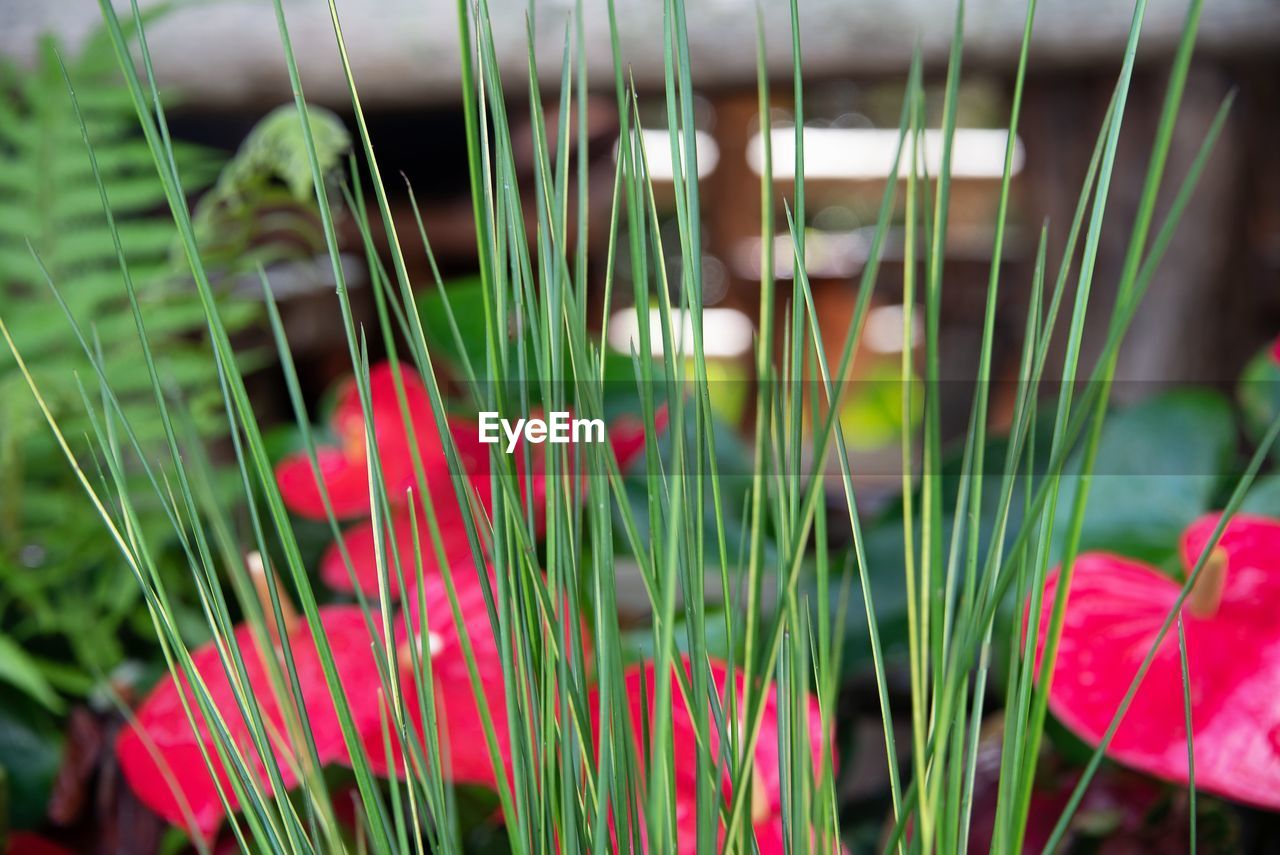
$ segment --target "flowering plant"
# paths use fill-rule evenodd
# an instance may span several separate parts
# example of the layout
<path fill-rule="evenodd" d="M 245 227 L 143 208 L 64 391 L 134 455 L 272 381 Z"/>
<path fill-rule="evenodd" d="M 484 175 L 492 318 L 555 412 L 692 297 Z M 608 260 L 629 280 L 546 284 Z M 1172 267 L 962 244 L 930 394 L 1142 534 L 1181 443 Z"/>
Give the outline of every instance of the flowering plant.
<path fill-rule="evenodd" d="M 460 318 L 441 297 L 447 336 L 479 330 L 453 378 L 422 321 L 420 272 L 411 267 L 360 103 L 338 5 L 328 7 L 356 121 L 354 138 L 373 195 L 349 206 L 366 246 L 375 336 L 357 324 L 322 159 L 281 0 L 273 0 L 305 156 L 335 280 L 333 297 L 355 379 L 339 392 L 328 441 L 314 447 L 297 372 L 268 274 L 262 296 L 307 452 L 275 460 L 220 311 L 155 85 L 144 26 L 126 27 L 106 0 L 102 13 L 199 297 L 243 505 L 220 502 L 154 352 L 141 348 L 167 461 L 158 469 L 135 433 L 92 334 L 68 319 L 93 373 L 81 381 L 93 455 L 78 455 L 3 319 L 0 331 L 62 454 L 134 581 L 169 668 L 117 740 L 114 753 L 134 794 L 205 850 L 215 832 L 245 851 L 462 852 L 482 825 L 514 852 L 834 851 L 847 841 L 834 734 L 845 662 L 866 663 L 885 760 L 873 833 L 888 850 L 958 852 L 969 831 L 996 675 L 1003 677 L 1000 770 L 989 833 L 995 851 L 1024 850 L 1050 710 L 1097 746 L 1042 845 L 1055 851 L 1109 747 L 1123 763 L 1177 780 L 1176 738 L 1115 725 L 1127 706 L 1164 728 L 1171 717 L 1136 686 L 1149 670 L 1166 704 L 1179 678 L 1191 795 L 1198 742 L 1222 755 L 1203 762 L 1205 787 L 1227 797 L 1272 806 L 1271 712 L 1257 708 L 1271 683 L 1272 534 L 1257 518 L 1223 523 L 1226 563 L 1196 534 L 1197 568 L 1176 589 L 1154 575 L 1179 531 L 1211 503 L 1235 514 L 1280 432 L 1280 419 L 1261 427 L 1250 465 L 1238 468 L 1231 406 L 1201 391 L 1109 413 L 1120 349 L 1226 116 L 1219 114 L 1176 194 L 1162 187 L 1201 11 L 1195 0 L 1178 46 L 1096 363 L 1081 364 L 1102 243 L 1118 150 L 1143 17 L 1135 13 L 1110 106 L 1054 274 L 1042 234 L 1017 364 L 998 364 L 1006 232 L 1035 6 L 1031 4 L 1010 107 L 973 401 L 958 415 L 944 393 L 941 337 L 964 21 L 959 3 L 939 129 L 927 130 L 922 63 L 913 63 L 850 315 L 833 329 L 808 277 L 800 4 L 767 4 L 758 34 L 761 256 L 744 458 L 731 473 L 711 391 L 717 354 L 704 259 L 699 137 L 684 0 L 664 0 L 661 32 L 670 186 L 654 192 L 655 170 L 610 3 L 617 133 L 607 217 L 591 192 L 587 26 L 568 26 L 557 127 L 549 127 L 532 43 L 528 135 L 512 129 L 504 70 L 486 3 L 458 3 L 460 71 L 481 310 Z M 901 508 L 864 527 L 864 459 L 851 457 L 838 406 L 877 301 L 901 319 Z M 614 445 L 489 447 L 465 412 L 510 415 L 514 405 L 605 420 L 609 371 L 622 364 L 638 417 L 610 425 Z M 787 17 L 794 84 L 790 199 L 778 200 L 775 169 L 768 45 L 777 13 Z M 179 615 L 134 494 L 149 484 L 180 546 L 198 609 Z M 313 567 L 299 544 L 298 517 L 330 522 L 335 542 Z M 628 293 L 636 332 L 610 356 L 601 335 Z M 1165 635 L 1192 594 L 1205 611 L 1185 626 L 1176 676 Z M 149 342 L 147 318 L 122 257 L 124 295 L 140 343 Z M 901 289 L 876 295 L 886 246 L 900 253 Z M 954 466 L 943 454 L 944 423 L 969 425 Z M 493 795 L 477 822 L 461 804 L 473 788 Z M 1005 633 L 1011 604 L 1026 602 L 1026 632 Z M 1255 785 L 1232 784 L 1224 769 L 1232 761 L 1257 774 Z M 1160 423 L 1176 423 L 1176 442 L 1151 453 Z M 452 381 L 476 385 L 466 402 L 446 399 Z M 1006 374 L 1019 382 L 999 401 L 991 391 Z M 998 413 L 1010 430 L 998 445 L 989 440 Z M 1172 199 L 1166 220 L 1154 223 L 1157 198 Z M 1224 469 L 1241 476 L 1223 504 Z"/>
<path fill-rule="evenodd" d="M 391 594 L 398 597 L 400 578 L 413 576 L 412 563 L 420 553 L 426 572 L 437 573 L 439 560 L 454 564 L 469 560 L 472 553 L 465 516 L 483 528 L 492 515 L 490 447 L 482 443 L 476 421 L 451 416 L 446 424 L 465 479 L 460 500 L 455 493 L 444 442 L 436 426 L 427 392 L 417 374 L 384 363 L 372 367 L 368 380 L 371 435 L 391 511 L 386 527 L 385 554 L 398 562 L 397 571 L 387 574 Z M 319 574 L 335 590 L 350 592 L 357 588 L 373 596 L 378 590 L 376 527 L 370 516 L 369 440 L 359 388 L 350 380 L 340 388 L 330 427 L 339 444 L 318 446 L 314 458 L 302 451 L 285 458 L 276 468 L 276 477 L 285 505 L 302 517 L 323 520 L 331 513 L 338 519 L 360 518 L 322 555 Z M 548 474 L 539 466 L 526 474 L 523 454 L 518 451 L 511 455 L 524 498 L 532 510 L 536 533 L 544 530 Z M 619 467 L 625 469 L 643 449 L 644 430 L 632 420 L 622 420 L 610 429 L 609 440 Z M 428 503 L 440 537 L 440 552 L 431 548 L 427 518 Z M 419 488 L 417 467 L 422 466 L 424 490 Z M 665 410 L 656 424 L 660 430 L 665 423 Z M 404 410 L 398 396 L 403 389 Z"/>

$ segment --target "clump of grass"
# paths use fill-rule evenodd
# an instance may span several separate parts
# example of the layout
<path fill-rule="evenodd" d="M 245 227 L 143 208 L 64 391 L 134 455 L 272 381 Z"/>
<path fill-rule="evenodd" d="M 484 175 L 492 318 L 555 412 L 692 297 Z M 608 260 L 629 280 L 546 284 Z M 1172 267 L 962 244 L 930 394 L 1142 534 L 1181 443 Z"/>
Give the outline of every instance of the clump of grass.
<path fill-rule="evenodd" d="M 539 464 L 555 476 L 545 498 L 545 547 L 535 544 L 532 509 L 509 457 L 494 455 L 489 519 L 466 521 L 474 559 L 496 567 L 484 601 L 501 656 L 508 710 L 484 721 L 499 780 L 497 796 L 513 852 L 674 850 L 676 774 L 697 778 L 697 841 L 707 850 L 752 851 L 754 763 L 769 702 L 777 704 L 783 818 L 791 851 L 830 851 L 841 834 L 832 733 L 840 669 L 842 597 L 828 546 L 824 479 L 801 470 L 806 454 L 819 474 L 834 451 L 853 536 L 855 583 L 863 598 L 888 754 L 893 816 L 885 850 L 959 852 L 967 847 L 979 734 L 986 704 L 997 611 L 1012 599 L 1040 610 L 1056 519 L 1065 514 L 1064 575 L 1074 560 L 1119 347 L 1160 263 L 1227 113 L 1224 104 L 1158 229 L 1154 214 L 1203 2 L 1191 0 L 1114 304 L 1100 309 L 1091 294 L 1146 0 L 1138 0 L 1112 99 L 1071 222 L 1044 225 L 1031 283 L 1007 283 L 992 260 L 976 385 L 957 495 L 943 497 L 939 341 L 951 170 L 966 9 L 958 4 L 945 88 L 941 172 L 923 174 L 924 100 L 920 57 L 912 63 L 902 107 L 895 165 L 907 163 L 906 181 L 886 185 L 854 314 L 838 359 L 829 364 L 804 264 L 803 79 L 798 2 L 790 6 L 796 131 L 795 189 L 785 216 L 796 254 L 789 313 L 779 312 L 771 240 L 763 240 L 753 452 L 742 572 L 733 563 L 709 394 L 700 265 L 684 264 L 670 283 L 645 149 L 609 3 L 620 144 L 607 244 L 606 317 L 623 240 L 627 242 L 643 354 L 655 336 L 671 343 L 682 312 L 694 319 L 688 348 L 663 348 L 662 360 L 631 359 L 646 422 L 668 406 L 670 450 L 647 439 L 645 519 L 629 503 L 619 466 L 602 447 L 541 446 Z M 222 722 L 179 634 L 151 546 L 137 529 L 129 467 L 141 467 L 170 514 L 228 674 L 245 674 L 243 653 L 229 641 L 235 600 L 259 632 L 288 637 L 279 583 L 294 592 L 304 620 L 318 624 L 318 602 L 200 254 L 142 29 L 137 34 L 141 71 L 111 3 L 100 2 L 204 308 L 248 511 L 243 526 L 209 497 L 207 472 L 156 364 L 125 258 L 119 259 L 174 467 L 173 482 L 160 480 L 137 444 L 88 331 L 72 328 L 96 370 L 83 389 L 101 469 L 84 466 L 51 414 L 49 424 L 143 592 L 170 667 L 195 687 L 191 718 Z M 484 364 L 462 366 L 474 390 L 477 409 L 523 414 L 535 406 L 604 418 L 605 356 L 587 331 L 586 67 L 580 2 L 568 31 L 560 70 L 559 127 L 548 129 L 532 46 L 527 57 L 536 169 L 531 183 L 519 183 L 487 4 L 459 1 L 457 9 L 472 199 L 485 310 Z M 374 638 L 387 715 L 408 772 L 388 785 L 374 774 L 327 642 L 318 637 L 318 653 L 352 761 L 360 813 L 357 844 L 339 829 L 288 644 L 270 670 L 279 697 L 296 699 L 284 725 L 302 774 L 295 796 L 279 800 L 281 772 L 255 696 L 241 688 L 235 699 L 255 738 L 238 745 L 217 725 L 206 761 L 228 769 L 225 791 L 242 807 L 228 822 L 247 850 L 455 851 L 462 846 L 459 803 L 443 777 L 440 748 L 407 721 L 394 641 L 389 573 L 441 550 L 437 520 L 430 510 L 411 557 L 380 554 L 381 599 L 361 601 Z M 890 216 L 905 206 L 904 324 L 908 334 L 921 310 L 925 334 L 924 383 L 917 386 L 910 352 L 903 355 L 904 414 L 924 407 L 921 437 L 902 419 L 903 507 L 911 698 L 910 760 L 901 763 L 854 481 L 836 408 L 874 292 Z M 388 239 L 390 265 L 370 255 L 379 324 L 368 332 L 353 321 L 325 179 L 282 5 L 275 0 L 276 17 L 334 274 L 350 363 L 368 414 L 370 332 L 423 377 L 439 426 L 447 410 L 400 242 L 429 236 L 398 234 L 348 58 L 337 4 L 329 6 L 374 205 L 367 211 L 358 188 L 350 199 L 367 243 L 380 228 Z M 995 838 L 998 852 L 1022 851 L 1051 680 L 1036 681 L 1034 631 L 1008 651 L 1003 746 Z M 664 83 L 681 258 L 701 258 L 692 79 L 683 0 L 663 0 Z M 653 667 L 679 677 L 656 681 L 652 720 L 635 721 L 621 675 L 627 648 L 618 619 L 615 537 L 627 544 L 650 603 Z M 1011 434 L 998 475 L 985 463 L 996 305 L 1009 287 L 1031 289 Z M 1030 0 L 1016 75 L 992 255 L 1001 258 L 1036 1 Z M 1036 416 L 1053 338 L 1065 342 L 1047 460 L 1034 460 Z M 760 204 L 766 235 L 776 228 L 763 26 L 757 47 L 764 164 Z M 316 456 L 292 362 L 264 276 L 264 292 L 305 446 Z M 708 653 L 720 631 L 740 653 L 725 697 L 716 692 Z M 1086 372 L 1079 347 L 1086 324 L 1109 309 L 1103 358 Z M 389 494 L 375 453 L 368 471 L 375 530 L 390 526 Z M 246 550 L 269 555 L 270 596 L 263 608 L 253 596 Z M 694 756 L 674 756 L 675 709 L 686 712 L 697 736 Z M 580 607 L 591 631 L 555 644 L 546 630 Z M 454 500 L 469 501 L 462 458 L 443 429 Z M 1049 845 L 1057 845 L 1102 755 L 1099 747 Z M 825 751 L 809 752 L 811 720 L 803 712 L 811 692 L 817 699 Z M 1045 643 L 1051 663 L 1066 605 L 1062 583 Z M 708 568 L 731 600 L 719 613 L 705 605 Z M 1048 229 L 1064 229 L 1067 247 L 1054 270 L 1046 251 Z M 997 496 L 995 536 L 979 537 L 984 499 Z M 409 690 L 430 698 L 430 671 L 416 662 Z M 415 461 L 419 496 L 434 495 L 421 460 Z M 509 736 L 512 765 L 497 762 L 499 732 Z M 486 700 L 468 647 L 473 693 L 483 709 Z M 799 586 L 811 558 L 816 569 L 812 598 Z M 1068 477 L 1066 459 L 1080 448 L 1085 465 Z M 524 226 L 527 199 L 537 215 L 532 235 Z M 1232 511 L 1262 460 L 1258 457 L 1233 501 Z M 435 734 L 435 710 L 427 703 L 425 733 Z M 261 760 L 270 786 L 250 771 Z M 803 385 L 817 390 L 806 413 Z"/>

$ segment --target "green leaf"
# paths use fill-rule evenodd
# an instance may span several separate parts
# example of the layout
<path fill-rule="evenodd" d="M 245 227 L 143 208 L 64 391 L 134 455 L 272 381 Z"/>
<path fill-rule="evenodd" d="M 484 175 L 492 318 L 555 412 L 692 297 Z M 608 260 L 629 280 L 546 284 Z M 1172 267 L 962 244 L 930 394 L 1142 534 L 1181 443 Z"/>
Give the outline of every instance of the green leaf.
<path fill-rule="evenodd" d="M 163 210 L 166 198 L 152 151 L 140 133 L 132 99 L 122 82 L 111 42 L 100 34 L 91 35 L 82 55 L 66 54 L 53 38 L 43 40 L 35 65 L 21 68 L 0 62 L 0 315 L 33 370 L 48 406 L 65 427 L 73 451 L 89 464 L 92 427 L 84 412 L 77 378 L 97 393 L 90 361 L 72 339 L 66 315 L 68 311 L 94 340 L 127 420 L 149 459 L 163 456 L 164 433 L 94 169 L 95 162 L 117 226 L 125 262 L 136 287 L 167 395 L 195 411 L 195 434 L 215 441 L 226 435 L 226 422 L 209 417 L 208 399 L 218 396 L 217 374 L 203 336 L 207 318 L 193 289 L 169 270 L 167 259 L 177 229 Z M 53 686 L 73 691 L 86 674 L 110 671 L 128 651 L 143 653 L 156 643 L 138 588 L 50 433 L 7 347 L 0 348 L 0 589 L 6 593 L 0 621 L 0 679 L 54 712 L 62 708 Z M 158 496 L 137 502 L 139 532 L 155 545 L 157 565 L 178 605 L 195 589 Z M 172 151 L 188 193 L 205 189 L 220 158 L 210 150 L 183 144 Z M 235 310 L 222 318 L 237 331 L 258 315 Z M 74 103 L 57 56 L 64 53 L 75 96 Z M 65 313 L 48 286 L 42 263 L 67 309 Z M 128 479 L 145 480 L 136 467 L 129 466 Z M 172 462 L 159 470 L 172 483 Z"/>
<path fill-rule="evenodd" d="M 1106 550 L 1160 565 L 1176 558 L 1179 539 L 1184 529 L 1201 514 L 1209 511 L 1219 487 L 1233 470 L 1236 432 L 1230 401 L 1217 392 L 1199 389 L 1183 389 L 1164 393 L 1111 414 L 1104 428 L 1081 540 L 1081 550 Z M 1067 508 L 1078 485 L 1079 462 L 1070 465 L 1059 503 Z M 1060 515 L 1056 535 L 1061 538 L 1067 520 Z"/>
<path fill-rule="evenodd" d="M 1259 441 L 1280 413 L 1280 365 L 1272 354 L 1272 346 L 1268 346 L 1251 360 L 1243 373 L 1237 386 L 1237 399 L 1240 405 L 1245 430 L 1251 441 Z M 1272 456 L 1280 460 L 1280 448 L 1273 447 Z"/>
<path fill-rule="evenodd" d="M 485 367 L 485 334 L 486 318 L 482 283 L 478 277 L 469 277 L 444 283 L 445 295 L 441 295 L 438 289 L 425 289 L 417 295 L 417 306 L 424 333 L 433 355 L 437 355 L 461 375 L 464 354 L 478 375 Z M 451 308 L 459 335 L 456 340 L 449 325 Z"/>
<path fill-rule="evenodd" d="M 48 714 L 24 704 L 7 702 L 0 706 L 0 767 L 8 793 L 9 825 L 15 828 L 29 828 L 44 823 L 46 816 L 46 808 L 61 759 L 62 748 L 60 736 L 48 725 Z"/>
<path fill-rule="evenodd" d="M 221 274 L 255 274 L 258 268 L 292 260 L 308 261 L 325 248 L 306 144 L 297 110 L 291 103 L 274 109 L 254 126 L 211 190 L 198 201 L 191 221 L 204 265 L 215 269 Z M 321 174 L 327 182 L 337 182 L 351 139 L 341 119 L 326 109 L 312 106 L 308 110 Z M 185 273 L 185 252 L 175 239 L 173 249 L 174 264 Z"/>
<path fill-rule="evenodd" d="M 258 122 L 241 145 L 235 157 L 224 170 L 213 192 L 214 199 L 253 194 L 279 178 L 288 188 L 296 200 L 306 200 L 313 196 L 312 174 L 298 112 L 292 103 L 278 107 Z M 322 172 L 328 173 L 338 168 L 351 145 L 351 138 L 340 118 L 329 110 L 312 105 L 308 108 L 311 130 Z"/>
<path fill-rule="evenodd" d="M 10 684 L 41 704 L 49 710 L 56 713 L 63 710 L 64 704 L 42 673 L 35 661 L 9 636 L 0 634 L 0 680 Z"/>
<path fill-rule="evenodd" d="M 705 638 L 701 641 L 709 654 L 723 660 L 733 659 L 741 655 L 740 643 L 731 649 L 725 629 L 725 619 L 723 611 L 707 611 L 705 621 Z M 624 662 L 635 663 L 651 660 L 656 652 L 652 629 L 647 628 L 625 631 L 621 636 Z M 682 617 L 675 622 L 674 637 L 676 649 L 683 654 L 691 653 L 688 640 L 689 623 Z"/>
<path fill-rule="evenodd" d="M 1258 479 L 1244 501 L 1240 509 L 1242 513 L 1248 513 L 1280 518 L 1280 475 L 1274 475 Z"/>
<path fill-rule="evenodd" d="M 1187 525 L 1211 508 L 1217 489 L 1231 471 L 1235 446 L 1235 429 L 1230 402 L 1220 394 L 1209 390 L 1187 389 L 1158 394 L 1145 401 L 1110 413 L 1105 423 L 1081 540 L 1082 550 L 1106 550 L 1164 566 L 1176 559 L 1180 535 Z M 887 511 L 864 528 L 869 578 L 873 589 L 884 646 L 890 651 L 905 644 L 906 598 L 901 581 L 905 557 L 901 501 L 890 501 Z M 1005 459 L 1007 440 L 999 437 L 987 445 L 979 554 L 986 554 L 996 519 L 999 478 L 994 476 Z M 865 665 L 870 652 L 860 594 L 856 585 L 846 621 L 845 669 Z M 952 454 L 943 463 L 943 525 L 948 539 L 954 527 L 961 454 Z M 1079 454 L 1075 455 L 1064 476 L 1058 507 L 1068 507 L 1078 486 Z M 1023 494 L 1020 486 L 1015 491 L 1007 537 L 1011 542 L 1022 523 Z M 1067 519 L 1058 515 L 1051 560 L 1058 562 Z M 1048 456 L 1048 430 L 1037 430 L 1037 459 L 1043 463 Z M 1040 413 L 1041 425 L 1052 422 L 1052 412 Z"/>

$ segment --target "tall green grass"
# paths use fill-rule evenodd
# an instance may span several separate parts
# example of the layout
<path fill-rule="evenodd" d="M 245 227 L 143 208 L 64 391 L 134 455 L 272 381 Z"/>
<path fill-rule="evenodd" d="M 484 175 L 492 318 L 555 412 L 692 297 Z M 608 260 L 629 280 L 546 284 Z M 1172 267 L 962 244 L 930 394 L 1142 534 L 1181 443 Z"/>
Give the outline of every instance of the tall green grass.
<path fill-rule="evenodd" d="M 492 521 L 467 525 L 472 551 L 497 567 L 485 604 L 502 655 L 509 714 L 484 721 L 512 852 L 673 850 L 675 766 L 697 771 L 700 851 L 752 852 L 753 761 L 773 680 L 789 849 L 828 852 L 842 836 L 833 742 L 847 588 L 828 544 L 827 463 L 833 453 L 855 547 L 850 587 L 861 594 L 884 729 L 893 810 L 882 843 L 887 852 L 962 852 L 967 850 L 980 728 L 988 709 L 997 612 L 1013 601 L 1039 613 L 1057 519 L 1068 520 L 1063 575 L 1070 577 L 1118 352 L 1226 117 L 1225 103 L 1158 228 L 1154 217 L 1203 1 L 1191 0 L 1134 224 L 1112 223 L 1106 215 L 1146 0 L 1137 0 L 1113 95 L 1070 223 L 1045 223 L 1030 283 L 1002 279 L 1016 139 L 1037 5 L 1030 0 L 1014 84 L 972 408 L 957 495 L 943 496 L 939 341 L 965 8 L 958 4 L 944 90 L 941 174 L 923 173 L 924 81 L 918 56 L 906 81 L 895 164 L 907 164 L 906 180 L 886 184 L 851 323 L 836 360 L 829 363 L 806 269 L 801 3 L 790 3 L 796 153 L 794 195 L 780 200 L 773 185 L 764 25 L 758 40 L 760 126 L 766 145 L 759 203 L 766 236 L 783 210 L 796 255 L 789 299 L 780 301 L 771 240 L 763 240 L 753 451 L 745 543 L 733 543 L 716 441 L 702 329 L 701 201 L 695 168 L 694 91 L 684 0 L 663 0 L 664 93 L 680 246 L 664 246 L 637 106 L 609 3 L 619 147 L 607 236 L 605 317 L 624 262 L 636 294 L 640 354 L 656 339 L 672 342 L 683 311 L 694 318 L 692 341 L 631 362 L 647 423 L 669 406 L 669 453 L 647 437 L 645 519 L 630 502 L 616 460 L 599 446 L 540 446 L 549 473 L 545 547 L 539 548 L 512 460 L 494 454 Z M 161 480 L 131 430 L 87 329 L 71 329 L 97 370 L 82 380 L 94 465 L 47 411 L 50 426 L 141 587 L 170 668 L 193 682 L 196 714 L 215 724 L 211 755 L 230 772 L 229 790 L 242 807 L 228 822 L 242 849 L 277 853 L 347 849 L 306 716 L 277 589 L 292 590 L 304 619 L 317 622 L 318 599 L 200 254 L 142 26 L 128 33 L 109 1 L 100 3 L 200 295 L 246 503 L 242 518 L 210 499 L 207 469 L 159 369 L 122 253 L 121 278 L 132 305 L 177 481 Z M 480 409 L 519 414 L 536 405 L 604 418 L 605 352 L 588 331 L 587 77 L 580 1 L 565 36 L 556 127 L 548 127 L 530 33 L 528 96 L 534 131 L 534 177 L 519 181 L 508 111 L 486 0 L 457 2 L 470 183 L 485 313 L 484 360 L 462 365 Z M 835 405 L 852 371 L 895 209 L 906 210 L 903 281 L 906 339 L 921 312 L 925 337 L 922 385 L 909 348 L 902 358 L 905 413 L 924 407 L 921 436 L 902 419 L 903 508 L 911 709 L 894 711 L 851 465 Z M 363 600 L 390 712 L 385 723 L 406 756 L 404 779 L 381 782 L 370 768 L 327 642 L 318 648 L 352 761 L 361 819 L 357 847 L 372 852 L 457 851 L 462 845 L 461 806 L 443 777 L 427 658 L 415 657 L 413 686 L 425 709 L 427 745 L 407 720 L 391 628 L 390 572 L 442 549 L 434 512 L 408 556 L 380 555 L 381 599 Z M 448 409 L 427 338 L 402 246 L 428 234 L 400 235 L 367 128 L 336 2 L 328 4 L 369 183 L 348 195 L 368 250 L 378 326 L 357 326 L 339 258 L 337 232 L 282 2 L 274 3 L 332 263 L 348 355 L 366 412 L 370 412 L 368 351 L 383 347 L 424 377 L 438 424 Z M 191 661 L 150 546 L 135 525 L 130 469 L 146 471 L 186 551 L 203 611 L 229 674 L 245 675 L 242 653 L 229 639 L 237 612 L 261 633 L 285 636 L 283 664 L 270 662 L 302 780 L 293 799 L 274 799 L 252 770 L 257 752 L 278 792 L 281 779 L 258 701 L 242 688 L 236 702 L 254 731 L 254 746 L 232 743 Z M 1021 852 L 1045 724 L 1050 679 L 1035 680 L 1033 637 L 1007 651 L 995 851 Z M 633 722 L 620 675 L 629 650 L 618 620 L 615 538 L 628 545 L 652 613 L 650 646 L 660 675 L 686 652 L 693 666 L 675 685 L 659 679 L 653 720 Z M 1010 440 L 999 468 L 986 464 L 997 306 L 1010 288 L 1030 293 Z M 1124 227 L 1130 237 L 1114 305 L 1099 306 L 1092 293 L 1103 231 Z M 295 367 L 264 274 L 264 295 L 304 445 L 316 456 Z M 719 635 L 728 639 L 744 689 L 717 700 L 706 661 Z M 687 707 L 701 737 L 694 757 L 672 756 L 672 706 Z M 820 761 L 808 752 L 806 697 L 817 696 L 827 745 Z M 390 504 L 376 455 L 369 456 L 375 525 L 390 526 Z M 269 601 L 258 603 L 244 554 L 268 554 Z M 1096 366 L 1081 363 L 1085 325 L 1105 324 L 1109 336 Z M 1059 841 L 1104 751 L 1099 747 L 1053 837 Z M 547 636 L 580 603 L 591 632 Z M 1061 506 L 1068 455 L 1084 449 L 1071 504 Z M 455 498 L 466 502 L 465 472 L 445 430 Z M 1067 604 L 1062 583 L 1047 634 L 1051 662 Z M 716 578 L 730 599 L 723 611 L 707 607 L 707 580 Z M 1037 419 L 1042 382 L 1056 391 L 1051 424 Z M 995 535 L 980 537 L 984 500 L 997 496 Z M 498 758 L 496 733 L 507 731 L 514 759 L 509 776 Z M 1035 459 L 1035 429 L 1050 424 L 1048 459 Z M 1046 249 L 1050 229 L 1067 236 L 1056 268 Z M 893 725 L 906 712 L 910 745 L 899 745 Z M 377 233 L 387 236 L 389 265 L 372 252 Z M 415 460 L 419 495 L 432 496 L 421 460 Z M 1233 501 L 1232 510 L 1263 459 L 1259 455 Z M 1066 345 L 1061 364 L 1050 358 L 1050 341 Z M 474 657 L 471 686 L 485 709 Z M 528 342 L 512 342 L 510 318 Z M 942 506 L 955 498 L 954 527 Z"/>

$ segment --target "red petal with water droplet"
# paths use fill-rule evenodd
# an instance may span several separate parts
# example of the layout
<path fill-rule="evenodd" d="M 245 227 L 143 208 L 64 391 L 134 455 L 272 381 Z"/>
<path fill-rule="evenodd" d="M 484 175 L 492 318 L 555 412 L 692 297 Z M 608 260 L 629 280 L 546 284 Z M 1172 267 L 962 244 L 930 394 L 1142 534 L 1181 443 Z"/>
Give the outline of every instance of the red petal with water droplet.
<path fill-rule="evenodd" d="M 1280 810 L 1280 579 L 1280 522 L 1262 517 L 1236 516 L 1219 543 L 1229 559 L 1221 606 L 1211 618 L 1200 618 L 1183 609 L 1190 679 L 1197 788 L 1240 801 Z M 1051 709 L 1070 729 L 1092 744 L 1098 744 L 1180 591 L 1181 585 L 1151 567 L 1111 555 L 1094 553 L 1077 559 L 1050 697 Z M 1187 781 L 1187 753 L 1180 655 L 1175 626 L 1166 636 L 1107 752 L 1114 760 L 1178 784 Z M 1192 525 L 1183 537 L 1183 551 L 1189 566 L 1194 566 L 1220 517 L 1211 514 Z M 1056 568 L 1048 578 L 1040 623 L 1042 640 L 1061 575 Z"/>

